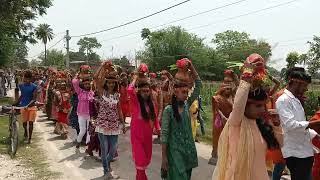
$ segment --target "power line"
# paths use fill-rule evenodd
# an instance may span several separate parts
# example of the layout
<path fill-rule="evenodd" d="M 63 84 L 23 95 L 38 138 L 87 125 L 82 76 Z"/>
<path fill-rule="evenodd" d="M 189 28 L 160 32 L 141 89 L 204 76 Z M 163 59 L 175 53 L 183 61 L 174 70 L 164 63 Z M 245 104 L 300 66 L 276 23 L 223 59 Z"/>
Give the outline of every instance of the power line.
<path fill-rule="evenodd" d="M 230 20 L 236 19 L 241 17 L 246 16 L 260 12 L 272 9 L 289 4 L 300 0 L 294 0 L 278 4 L 276 5 L 261 9 L 247 13 L 232 17 L 231 17 L 218 21 L 204 25 L 195 27 L 188 30 L 192 30 L 201 28 L 213 25 L 218 23 L 223 22 Z M 191 18 L 192 17 L 196 16 L 209 12 L 233 5 L 234 5 L 242 2 L 246 0 L 241 0 L 243 1 L 238 1 L 228 4 L 205 11 L 189 16 L 173 21 L 160 25 L 149 28 L 150 29 L 152 29 L 170 24 L 176 22 Z M 140 31 L 136 31 L 128 34 L 112 38 L 104 40 L 102 40 L 102 42 L 112 40 L 121 38 L 129 36 L 134 34 L 141 33 Z"/>
<path fill-rule="evenodd" d="M 52 45 L 48 48 L 46 49 L 49 50 L 54 47 L 63 40 L 66 38 L 64 37 L 62 38 L 54 44 Z M 41 52 L 36 55 L 29 57 L 28 58 L 32 59 L 36 57 L 37 57 L 43 53 L 45 52 L 43 51 Z"/>
<path fill-rule="evenodd" d="M 70 36 L 73 37 L 80 37 L 85 36 L 92 35 L 108 31 L 115 29 L 131 24 L 142 20 L 153 16 L 161 13 L 168 10 L 181 5 L 187 2 L 192 1 L 190 0 L 186 0 L 184 1 L 179 3 L 164 9 L 148 15 L 134 20 L 128 22 L 123 24 L 112 27 L 107 29 L 94 32 L 80 35 L 74 36 Z"/>
<path fill-rule="evenodd" d="M 235 19 L 246 16 L 258 13 L 264 11 L 272 9 L 286 5 L 290 4 L 294 2 L 298 1 L 300 0 L 291 0 L 293 1 L 289 1 L 282 3 L 276 5 L 261 9 L 249 12 L 249 13 L 242 14 L 237 16 L 230 17 L 219 21 L 214 22 L 204 25 L 199 26 L 189 29 L 189 31 L 192 30 L 198 29 L 213 25 L 218 23 L 227 21 Z"/>
<path fill-rule="evenodd" d="M 148 29 L 154 29 L 160 27 L 177 22 L 192 18 L 193 17 L 208 13 L 213 11 L 228 7 L 233 5 L 240 4 L 242 2 L 247 1 L 248 0 L 242 0 L 238 1 L 227 4 L 217 7 L 204 11 L 182 18 L 172 21 L 165 23 L 160 25 L 154 26 Z M 135 31 L 137 32 L 134 32 L 124 35 L 108 39 L 102 40 L 102 42 L 116 39 L 129 36 L 134 34 L 138 34 L 142 32 L 139 31 Z"/>
<path fill-rule="evenodd" d="M 312 36 L 308 36 L 310 37 L 304 37 L 295 39 L 291 39 L 282 41 L 279 42 L 287 42 L 298 41 L 305 40 L 309 40 L 313 38 Z"/>

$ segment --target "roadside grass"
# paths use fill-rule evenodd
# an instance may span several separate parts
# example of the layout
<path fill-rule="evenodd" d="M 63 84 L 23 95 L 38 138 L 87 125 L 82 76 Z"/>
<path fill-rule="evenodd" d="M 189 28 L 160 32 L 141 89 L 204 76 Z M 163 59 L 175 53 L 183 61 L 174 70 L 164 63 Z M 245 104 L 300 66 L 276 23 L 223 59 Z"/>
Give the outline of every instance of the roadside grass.
<path fill-rule="evenodd" d="M 33 134 L 33 139 L 31 144 L 24 143 L 23 130 L 24 132 L 21 122 L 19 128 L 19 145 L 16 157 L 26 168 L 30 168 L 34 171 L 34 175 L 33 179 L 37 180 L 58 179 L 61 173 L 54 172 L 49 169 L 50 165 L 47 162 L 46 156 L 39 146 L 40 139 L 39 136 L 41 135 L 35 132 Z M 0 116 L 0 154 L 8 154 L 8 134 L 9 136 L 8 128 L 9 116 Z M 6 98 L 4 99 L 0 99 L 0 106 L 3 105 L 9 104 L 12 102 L 10 98 Z"/>
<path fill-rule="evenodd" d="M 203 117 L 205 122 L 205 135 L 200 135 L 199 137 L 200 141 L 210 145 L 212 144 L 212 112 L 210 106 L 204 106 L 203 109 L 204 109 L 204 113 L 202 112 Z"/>

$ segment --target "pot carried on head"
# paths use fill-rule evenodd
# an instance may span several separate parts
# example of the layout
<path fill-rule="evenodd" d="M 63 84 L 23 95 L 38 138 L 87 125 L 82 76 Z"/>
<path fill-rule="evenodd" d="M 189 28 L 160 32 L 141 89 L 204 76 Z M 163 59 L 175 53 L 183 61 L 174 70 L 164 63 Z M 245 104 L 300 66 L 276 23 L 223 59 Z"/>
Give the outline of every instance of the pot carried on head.
<path fill-rule="evenodd" d="M 175 76 L 175 79 L 181 82 L 183 82 L 191 85 L 192 87 L 194 80 L 194 78 L 193 78 L 189 69 L 189 65 L 190 61 L 188 58 L 184 58 L 179 60 L 176 62 L 176 65 L 178 69 L 178 71 Z"/>
<path fill-rule="evenodd" d="M 147 65 L 143 63 L 139 66 L 138 71 L 138 83 L 141 82 L 149 82 L 149 79 L 147 75 L 148 75 L 149 70 Z"/>

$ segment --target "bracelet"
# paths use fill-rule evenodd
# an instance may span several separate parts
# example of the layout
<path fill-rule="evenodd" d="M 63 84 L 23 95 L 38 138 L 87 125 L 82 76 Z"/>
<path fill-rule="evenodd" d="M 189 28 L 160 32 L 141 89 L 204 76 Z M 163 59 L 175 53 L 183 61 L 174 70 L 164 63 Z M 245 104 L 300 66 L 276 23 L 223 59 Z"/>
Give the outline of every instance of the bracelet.
<path fill-rule="evenodd" d="M 239 88 L 246 89 L 250 88 L 251 84 L 249 82 L 242 80 L 241 79 L 239 86 Z"/>

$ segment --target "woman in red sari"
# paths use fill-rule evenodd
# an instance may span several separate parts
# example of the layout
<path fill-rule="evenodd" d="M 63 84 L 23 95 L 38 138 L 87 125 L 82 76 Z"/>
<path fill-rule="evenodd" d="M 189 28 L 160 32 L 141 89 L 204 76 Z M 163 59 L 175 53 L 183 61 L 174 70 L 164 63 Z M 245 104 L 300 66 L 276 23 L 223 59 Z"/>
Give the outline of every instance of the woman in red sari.
<path fill-rule="evenodd" d="M 121 108 L 124 118 L 129 117 L 131 116 L 130 109 L 130 103 L 129 105 L 130 100 L 127 93 L 128 83 L 128 76 L 124 71 L 122 74 L 121 72 L 120 78 L 121 82 L 120 83 L 120 104 Z"/>
<path fill-rule="evenodd" d="M 70 94 L 67 90 L 67 85 L 65 81 L 61 80 L 57 86 L 57 88 L 58 88 L 55 95 L 55 103 L 57 110 L 56 109 L 57 115 L 57 121 L 55 129 L 55 132 L 59 132 L 57 133 L 60 134 L 63 139 L 67 139 L 68 129 L 68 115 L 70 108 L 71 110 L 70 99 Z"/>
<path fill-rule="evenodd" d="M 156 117 L 155 112 L 154 105 L 152 101 L 150 85 L 148 78 L 143 77 L 134 75 L 132 83 L 129 86 L 127 90 L 130 100 L 131 108 L 132 106 L 131 112 L 132 118 L 130 128 L 131 126 L 131 134 L 132 154 L 133 158 L 136 168 L 136 180 L 146 180 L 148 179 L 145 172 L 147 168 L 151 161 L 152 153 L 152 145 L 153 123 Z M 143 74 L 147 72 L 147 70 L 144 70 Z"/>

